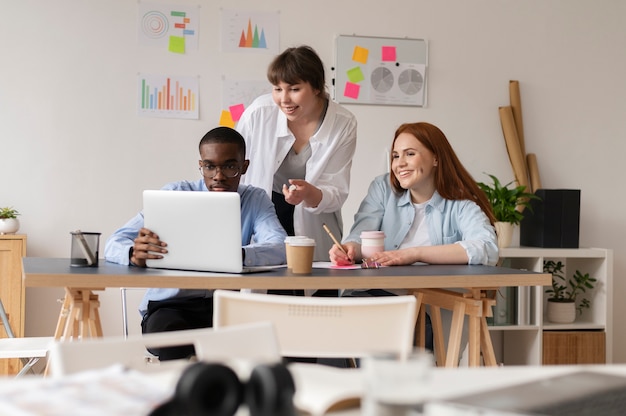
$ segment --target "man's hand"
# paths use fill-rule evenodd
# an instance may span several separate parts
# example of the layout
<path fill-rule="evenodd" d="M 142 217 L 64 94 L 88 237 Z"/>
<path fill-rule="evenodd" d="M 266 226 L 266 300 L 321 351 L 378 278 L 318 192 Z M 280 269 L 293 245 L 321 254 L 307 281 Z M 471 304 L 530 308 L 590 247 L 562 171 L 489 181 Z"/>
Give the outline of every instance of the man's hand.
<path fill-rule="evenodd" d="M 167 244 L 161 241 L 157 234 L 146 228 L 141 228 L 138 235 L 134 240 L 133 252 L 130 259 L 131 263 L 142 268 L 146 266 L 146 259 L 159 259 L 164 258 L 162 254 L 167 253 Z"/>

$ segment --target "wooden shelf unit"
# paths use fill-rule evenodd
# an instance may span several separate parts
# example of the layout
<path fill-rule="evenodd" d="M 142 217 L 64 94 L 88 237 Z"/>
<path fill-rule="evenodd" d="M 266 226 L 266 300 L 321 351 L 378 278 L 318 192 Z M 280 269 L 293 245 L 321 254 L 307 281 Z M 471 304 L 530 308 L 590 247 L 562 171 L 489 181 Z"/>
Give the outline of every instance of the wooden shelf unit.
<path fill-rule="evenodd" d="M 564 249 L 560 248 L 511 247 L 499 250 L 503 266 L 542 272 L 544 260 L 562 261 L 565 265 L 565 276 L 569 278 L 577 269 L 598 279 L 594 289 L 584 294 L 591 302 L 591 307 L 583 310 L 582 315 L 577 315 L 576 321 L 571 324 L 555 324 L 548 322 L 545 315 L 547 300 L 546 287 L 540 286 L 530 287 L 520 298 L 525 300 L 527 314 L 519 325 L 490 326 L 490 332 L 496 349 L 496 359 L 505 365 L 525 365 L 593 363 L 612 363 L 612 314 L 613 274 L 613 253 L 612 249 L 593 248 Z M 569 348 L 559 350 L 558 343 L 567 343 Z"/>
<path fill-rule="evenodd" d="M 9 323 L 13 332 L 16 337 L 24 337 L 24 311 L 25 307 L 24 296 L 25 293 L 22 281 L 22 259 L 26 254 L 26 235 L 14 235 L 6 234 L 0 236 L 0 298 L 1 298 L 9 319 Z M 18 359 L 0 359 L 0 375 L 4 375 L 17 374 L 21 368 L 21 361 Z M 0 320 L 0 337 L 7 337 L 7 333 Z"/>

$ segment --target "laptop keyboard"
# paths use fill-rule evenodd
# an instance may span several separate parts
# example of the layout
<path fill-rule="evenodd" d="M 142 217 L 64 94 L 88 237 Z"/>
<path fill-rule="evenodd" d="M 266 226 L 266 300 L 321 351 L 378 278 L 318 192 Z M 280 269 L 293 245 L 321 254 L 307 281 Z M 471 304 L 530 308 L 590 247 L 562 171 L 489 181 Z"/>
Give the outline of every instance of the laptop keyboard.
<path fill-rule="evenodd" d="M 555 416 L 585 416 L 589 415 L 596 416 L 621 416 L 626 415 L 626 389 L 622 388 L 618 388 L 610 390 L 599 392 L 594 395 L 557 404 L 552 404 L 532 409 L 533 414 Z"/>

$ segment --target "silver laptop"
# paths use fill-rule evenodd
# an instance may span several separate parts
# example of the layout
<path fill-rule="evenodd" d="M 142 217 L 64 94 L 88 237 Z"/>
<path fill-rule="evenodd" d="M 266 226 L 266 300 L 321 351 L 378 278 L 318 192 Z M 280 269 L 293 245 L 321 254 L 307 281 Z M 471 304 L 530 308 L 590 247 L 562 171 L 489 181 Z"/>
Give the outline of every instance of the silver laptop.
<path fill-rule="evenodd" d="M 147 260 L 147 267 L 186 270 L 235 273 L 246 273 L 266 271 L 271 268 L 263 267 L 244 268 L 242 258 L 241 220 L 240 209 L 240 195 L 236 192 L 213 192 L 157 190 L 144 190 L 143 197 L 144 226 L 158 234 L 161 240 L 167 243 L 168 253 L 161 259 Z"/>
<path fill-rule="evenodd" d="M 426 405 L 427 415 L 443 414 L 450 415 L 481 415 L 485 416 L 506 415 L 529 415 L 608 416 L 626 415 L 626 377 L 597 371 L 584 370 L 550 377 L 530 382 L 449 399 L 441 402 Z"/>

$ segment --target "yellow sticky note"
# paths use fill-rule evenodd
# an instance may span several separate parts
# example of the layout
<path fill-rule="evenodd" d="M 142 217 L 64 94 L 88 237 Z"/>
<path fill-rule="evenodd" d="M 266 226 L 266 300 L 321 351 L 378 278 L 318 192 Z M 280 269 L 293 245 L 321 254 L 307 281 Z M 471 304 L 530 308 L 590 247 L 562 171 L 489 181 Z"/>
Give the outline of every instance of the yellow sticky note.
<path fill-rule="evenodd" d="M 219 123 L 220 126 L 228 127 L 233 128 L 235 127 L 235 122 L 234 122 L 231 114 L 230 111 L 224 110 L 222 110 Z"/>
<path fill-rule="evenodd" d="M 174 36 L 170 36 L 169 41 L 169 45 L 168 50 L 171 52 L 184 54 L 185 52 L 185 38 L 183 37 Z"/>
<path fill-rule="evenodd" d="M 368 59 L 369 49 L 358 46 L 355 46 L 353 52 L 352 60 L 363 64 L 366 64 Z"/>

